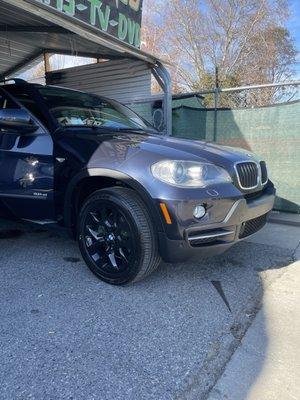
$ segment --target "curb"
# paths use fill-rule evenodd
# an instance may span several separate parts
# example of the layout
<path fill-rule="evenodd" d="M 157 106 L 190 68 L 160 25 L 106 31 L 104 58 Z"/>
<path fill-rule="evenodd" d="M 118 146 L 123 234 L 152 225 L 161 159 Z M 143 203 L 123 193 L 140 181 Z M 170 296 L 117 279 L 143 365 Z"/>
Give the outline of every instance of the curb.
<path fill-rule="evenodd" d="M 276 212 L 272 211 L 268 219 L 268 222 L 273 223 L 285 225 L 300 227 L 300 214 L 285 213 L 281 212 Z"/>

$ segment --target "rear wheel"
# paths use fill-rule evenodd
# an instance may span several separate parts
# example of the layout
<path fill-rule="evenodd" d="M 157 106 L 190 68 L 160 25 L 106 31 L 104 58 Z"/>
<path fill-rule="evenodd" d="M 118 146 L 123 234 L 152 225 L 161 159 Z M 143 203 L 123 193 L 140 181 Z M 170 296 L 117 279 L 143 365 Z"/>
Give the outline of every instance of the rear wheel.
<path fill-rule="evenodd" d="M 160 260 L 157 247 L 157 240 L 151 220 L 144 204 L 136 193 L 130 189 L 117 187 L 95 191 L 85 202 L 80 212 L 78 224 L 78 238 L 80 250 L 85 261 L 94 274 L 102 280 L 111 284 L 120 285 L 140 280 L 152 272 L 159 264 Z"/>

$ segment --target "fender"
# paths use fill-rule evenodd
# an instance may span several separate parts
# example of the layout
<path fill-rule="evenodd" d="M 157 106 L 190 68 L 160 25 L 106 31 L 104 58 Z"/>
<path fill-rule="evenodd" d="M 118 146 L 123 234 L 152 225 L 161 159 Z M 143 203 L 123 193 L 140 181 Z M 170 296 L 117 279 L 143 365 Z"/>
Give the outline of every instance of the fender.
<path fill-rule="evenodd" d="M 155 201 L 140 183 L 128 175 L 118 171 L 104 168 L 88 168 L 81 171 L 73 177 L 68 186 L 67 189 L 64 202 L 64 226 L 72 230 L 73 224 L 72 217 L 74 202 L 74 195 L 76 195 L 76 189 L 80 184 L 81 181 L 87 177 L 110 178 L 123 182 L 126 186 L 131 188 L 138 193 L 146 206 L 150 216 L 158 232 L 164 232 L 163 224 L 161 218 L 158 207 L 156 205 Z"/>

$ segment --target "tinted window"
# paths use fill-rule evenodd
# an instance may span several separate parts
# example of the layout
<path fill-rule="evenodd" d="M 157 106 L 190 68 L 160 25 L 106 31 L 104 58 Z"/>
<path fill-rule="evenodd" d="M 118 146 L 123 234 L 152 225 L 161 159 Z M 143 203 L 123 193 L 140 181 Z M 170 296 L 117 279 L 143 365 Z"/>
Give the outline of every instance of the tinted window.
<path fill-rule="evenodd" d="M 48 106 L 51 113 L 61 126 L 93 126 L 109 128 L 126 129 L 153 129 L 149 124 L 128 108 L 115 101 L 106 99 L 98 96 L 60 88 L 50 87 L 44 87 L 38 89 Z"/>

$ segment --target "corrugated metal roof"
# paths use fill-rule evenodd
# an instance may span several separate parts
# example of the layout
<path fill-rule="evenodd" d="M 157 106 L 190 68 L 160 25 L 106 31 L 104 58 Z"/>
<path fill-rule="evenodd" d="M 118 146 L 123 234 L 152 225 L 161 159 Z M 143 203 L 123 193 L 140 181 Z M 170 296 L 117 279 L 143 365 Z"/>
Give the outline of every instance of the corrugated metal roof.
<path fill-rule="evenodd" d="M 31 4 L 29 0 L 0 0 L 0 76 L 7 76 L 14 72 L 14 69 L 21 67 L 25 62 L 30 62 L 29 66 L 33 66 L 36 62 L 36 58 L 45 51 L 74 55 L 80 55 L 98 58 L 103 58 L 130 57 L 143 60 L 153 64 L 157 61 L 154 57 L 117 40 L 109 38 L 100 32 L 95 32 L 90 28 L 77 21 L 72 21 L 69 17 L 62 15 L 58 15 L 42 8 L 35 4 Z M 23 32 L 25 31 L 14 32 L 7 29 L 11 26 L 28 27 L 36 27 L 38 31 L 45 29 L 45 32 Z M 62 28 L 65 28 L 65 33 L 61 33 Z M 53 32 L 57 27 L 57 33 Z"/>
<path fill-rule="evenodd" d="M 126 103 L 130 101 L 135 101 L 142 98 L 148 98 L 151 94 L 151 72 L 146 62 L 126 59 L 122 59 L 86 65 L 52 72 L 47 74 L 47 84 L 57 85 L 79 90 L 104 96 Z"/>
<path fill-rule="evenodd" d="M 35 25 L 44 26 L 48 26 L 52 24 L 35 16 L 31 14 L 25 13 L 24 12 L 20 13 L 20 10 L 5 2 L 6 3 L 0 2 L 0 20 L 1 24 L 12 25 L 22 25 L 31 26 Z"/>

